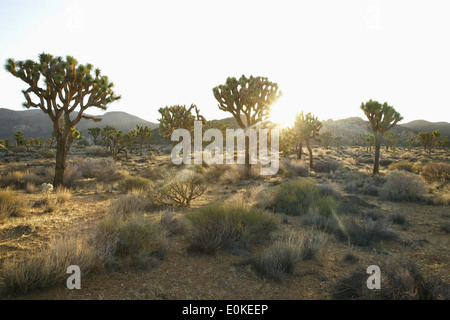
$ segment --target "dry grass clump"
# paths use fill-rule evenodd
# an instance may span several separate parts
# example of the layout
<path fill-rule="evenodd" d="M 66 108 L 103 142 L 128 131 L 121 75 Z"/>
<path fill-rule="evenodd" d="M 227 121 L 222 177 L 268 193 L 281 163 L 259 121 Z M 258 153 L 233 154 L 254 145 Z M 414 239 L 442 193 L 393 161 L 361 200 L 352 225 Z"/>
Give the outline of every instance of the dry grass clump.
<path fill-rule="evenodd" d="M 8 188 L 0 189 L 0 222 L 4 221 L 10 217 L 15 217 L 22 216 L 24 212 L 25 208 L 25 202 L 22 197 L 12 190 Z"/>
<path fill-rule="evenodd" d="M 177 216 L 176 212 L 170 211 L 164 211 L 161 213 L 160 222 L 161 226 L 170 234 L 172 235 L 176 235 L 181 234 L 185 232 L 187 227 L 187 221 L 184 215 Z"/>
<path fill-rule="evenodd" d="M 382 186 L 379 193 L 380 197 L 385 199 L 398 201 L 405 200 L 423 200 L 427 193 L 427 187 L 425 183 L 420 176 L 413 173 L 402 171 L 392 171 L 387 177 L 386 183 Z"/>
<path fill-rule="evenodd" d="M 85 151 L 87 155 L 98 157 L 106 157 L 107 155 L 107 154 L 104 147 L 93 145 L 92 146 L 88 146 Z"/>
<path fill-rule="evenodd" d="M 12 171 L 8 172 L 5 176 L 0 179 L 0 184 L 4 186 L 8 186 L 19 189 L 25 189 L 28 184 L 40 185 L 44 182 L 44 178 L 39 176 L 33 173 L 28 170 L 23 171 Z"/>
<path fill-rule="evenodd" d="M 118 186 L 121 191 L 125 193 L 128 192 L 135 190 L 140 191 L 148 191 L 150 190 L 152 186 L 152 182 L 148 179 L 141 177 L 135 177 L 129 176 L 131 177 L 122 178 L 124 179 L 120 180 Z"/>
<path fill-rule="evenodd" d="M 259 255 L 244 262 L 251 265 L 256 272 L 261 277 L 279 281 L 294 273 L 296 267 L 300 261 L 313 259 L 326 243 L 326 236 L 320 232 L 311 230 L 309 231 L 293 232 L 278 239 L 273 243 Z"/>
<path fill-rule="evenodd" d="M 229 168 L 221 175 L 219 180 L 221 183 L 228 184 L 234 184 L 244 179 L 245 167 L 244 165 L 236 164 L 234 165 L 228 165 Z M 250 180 L 256 179 L 260 177 L 260 167 L 256 165 L 252 165 L 250 170 L 249 177 Z"/>
<path fill-rule="evenodd" d="M 71 199 L 72 195 L 69 189 L 68 189 L 65 187 L 61 186 L 57 188 L 56 189 L 55 193 L 56 197 L 56 202 L 60 204 L 65 203 L 66 203 Z"/>
<path fill-rule="evenodd" d="M 47 249 L 40 250 L 29 256 L 5 261 L 2 270 L 1 277 L 5 295 L 16 294 L 24 294 L 35 289 L 44 289 L 56 285 L 65 285 L 67 278 L 67 268 L 71 265 L 76 265 L 80 267 L 82 275 L 84 276 L 101 265 L 94 247 L 83 237 L 71 238 L 63 238 L 54 240 Z"/>
<path fill-rule="evenodd" d="M 233 205 L 221 203 L 217 203 L 207 205 L 187 214 L 186 217 L 190 223 L 192 235 L 191 238 L 191 250 L 209 254 L 214 254 L 219 250 L 225 250 L 233 252 L 237 252 L 241 250 L 245 251 L 250 244 L 264 240 L 275 228 L 280 222 L 279 218 L 261 209 L 242 205 Z"/>
<path fill-rule="evenodd" d="M 105 264 L 109 267 L 148 269 L 153 268 L 158 265 L 165 256 L 168 250 L 165 232 L 159 225 L 150 219 L 141 215 L 135 215 L 128 217 L 120 217 L 116 215 L 111 215 L 99 222 L 96 229 L 94 237 L 94 243 Z"/>
<path fill-rule="evenodd" d="M 345 190 L 350 193 L 362 194 L 367 195 L 378 196 L 381 186 L 386 182 L 386 178 L 379 176 L 371 176 L 361 172 L 357 172 L 359 173 L 354 173 L 349 175 L 347 179 L 347 183 L 345 186 Z"/>
<path fill-rule="evenodd" d="M 300 160 L 283 159 L 280 164 L 280 170 L 286 178 L 287 177 L 292 177 L 296 176 L 307 177 L 309 176 L 309 170 L 308 166 L 305 161 L 301 160 Z"/>
<path fill-rule="evenodd" d="M 119 199 L 112 204 L 109 209 L 110 213 L 114 215 L 129 216 L 134 214 L 141 213 L 145 212 L 151 205 L 151 199 L 148 194 L 140 190 L 133 190 L 121 196 L 120 195 Z"/>
<path fill-rule="evenodd" d="M 315 161 L 313 168 L 315 172 L 326 173 L 334 172 L 340 168 L 341 168 L 341 164 L 337 161 L 333 159 L 330 158 L 326 158 L 322 160 Z"/>

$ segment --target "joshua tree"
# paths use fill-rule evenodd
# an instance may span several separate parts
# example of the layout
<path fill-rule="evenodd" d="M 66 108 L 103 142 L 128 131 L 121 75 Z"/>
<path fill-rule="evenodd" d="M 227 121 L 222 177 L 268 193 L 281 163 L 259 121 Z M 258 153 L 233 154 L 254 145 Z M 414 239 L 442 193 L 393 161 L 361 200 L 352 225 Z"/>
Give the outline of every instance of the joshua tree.
<path fill-rule="evenodd" d="M 379 163 L 381 143 L 384 134 L 389 130 L 394 127 L 397 123 L 403 119 L 401 115 L 391 106 L 389 106 L 386 102 L 382 104 L 376 101 L 369 100 L 368 102 L 362 103 L 360 108 L 365 114 L 368 119 L 375 138 L 375 153 L 374 160 L 373 175 L 379 174 Z"/>
<path fill-rule="evenodd" d="M 206 120 L 201 114 L 200 116 L 200 111 L 195 104 L 191 104 L 190 108 L 187 109 L 185 106 L 178 105 L 162 108 L 158 110 L 161 115 L 161 119 L 157 119 L 160 122 L 159 131 L 160 134 L 165 137 L 170 137 L 173 131 L 177 129 L 185 129 L 192 132 L 194 128 L 194 120 L 202 121 L 202 124 L 206 124 Z M 194 108 L 196 115 L 191 114 Z M 173 142 L 174 145 L 177 142 Z"/>
<path fill-rule="evenodd" d="M 365 137 L 366 150 L 367 152 L 371 152 L 372 148 L 375 144 L 375 138 L 373 134 L 366 134 Z"/>
<path fill-rule="evenodd" d="M 399 136 L 395 133 L 391 131 L 387 131 L 384 136 L 386 147 L 386 151 L 390 150 L 389 149 L 390 147 L 393 152 L 395 155 L 396 150 L 396 147 L 399 140 Z"/>
<path fill-rule="evenodd" d="M 49 54 L 41 53 L 37 62 L 31 60 L 17 61 L 9 58 L 6 62 L 5 69 L 13 75 L 26 83 L 28 88 L 22 91 L 26 100 L 23 107 L 30 108 L 39 108 L 52 119 L 57 146 L 55 174 L 53 183 L 55 187 L 63 184 L 63 180 L 67 151 L 66 147 L 67 141 L 72 129 L 82 119 L 98 120 L 93 117 L 82 115 L 88 108 L 94 107 L 106 110 L 108 104 L 121 98 L 112 91 L 113 85 L 106 76 L 102 76 L 100 69 L 95 69 L 92 75 L 93 68 L 92 64 L 81 65 L 72 57 L 67 55 L 66 59 L 60 57 L 54 57 Z M 60 129 L 60 119 L 65 119 L 64 130 Z"/>
<path fill-rule="evenodd" d="M 250 128 L 257 127 L 264 128 L 268 125 L 268 121 L 270 116 L 271 106 L 278 101 L 282 94 L 279 89 L 277 84 L 268 80 L 266 77 L 255 77 L 251 76 L 248 78 L 243 75 L 238 79 L 232 77 L 228 77 L 225 84 L 213 88 L 213 92 L 215 99 L 219 102 L 218 106 L 220 110 L 228 112 L 232 114 L 240 128 L 245 131 Z M 250 173 L 251 167 L 249 151 L 250 147 L 250 141 L 248 135 L 245 138 L 245 165 L 244 178 L 248 177 Z"/>
<path fill-rule="evenodd" d="M 423 146 L 425 151 L 429 154 L 431 154 L 432 150 L 432 146 L 437 143 L 438 139 L 440 136 L 440 132 L 437 130 L 432 133 L 428 132 L 421 132 L 417 135 L 417 139 L 422 146 Z"/>
<path fill-rule="evenodd" d="M 101 128 L 97 127 L 93 127 L 95 128 L 88 128 L 88 134 L 92 136 L 93 137 L 94 145 L 98 145 L 98 137 L 100 136 L 101 132 Z"/>
<path fill-rule="evenodd" d="M 315 117 L 309 113 L 304 116 L 303 111 L 300 114 L 296 115 L 294 127 L 295 132 L 299 145 L 298 158 L 301 159 L 302 155 L 302 151 L 303 143 L 304 141 L 309 153 L 309 157 L 310 167 L 313 168 L 313 157 L 312 150 L 310 144 L 311 139 L 318 141 L 320 141 L 319 137 L 319 132 L 322 127 L 322 123 Z"/>
<path fill-rule="evenodd" d="M 139 150 L 141 156 L 142 154 L 144 142 L 145 143 L 150 141 L 152 136 L 151 131 L 151 129 L 147 126 L 141 126 L 137 125 L 136 129 L 132 131 L 130 131 L 130 134 L 133 133 L 135 134 L 135 138 L 138 145 L 139 145 Z"/>
<path fill-rule="evenodd" d="M 24 145 L 25 144 L 24 133 L 22 131 L 18 131 L 14 136 L 14 138 L 16 146 Z"/>
<path fill-rule="evenodd" d="M 326 131 L 321 134 L 321 140 L 326 149 L 328 149 L 330 145 L 333 140 L 333 135 L 331 131 Z"/>

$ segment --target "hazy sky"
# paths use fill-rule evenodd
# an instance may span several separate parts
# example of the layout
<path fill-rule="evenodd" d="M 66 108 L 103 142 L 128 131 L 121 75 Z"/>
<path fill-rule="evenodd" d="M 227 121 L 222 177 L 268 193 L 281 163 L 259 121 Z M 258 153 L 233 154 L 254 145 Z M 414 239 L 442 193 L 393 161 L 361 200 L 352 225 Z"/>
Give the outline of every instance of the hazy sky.
<path fill-rule="evenodd" d="M 116 94 L 122 94 L 122 101 L 111 104 L 107 111 L 125 111 L 155 123 L 159 117 L 158 109 L 167 105 L 196 103 L 207 120 L 231 116 L 219 110 L 211 89 L 225 82 L 228 76 L 264 76 L 277 83 L 284 94 L 274 111 L 278 119 L 292 119 L 294 114 L 304 110 L 318 116 L 321 120 L 346 118 L 352 116 L 365 117 L 360 108 L 361 102 L 371 99 L 390 103 L 404 116 L 404 122 L 420 119 L 431 121 L 450 121 L 449 93 L 450 85 L 450 0 L 408 1 L 345 0 L 315 1 L 192 0 L 176 1 L 102 1 L 98 0 L 78 1 L 0 0 L 0 62 L 3 66 L 7 58 L 38 60 L 38 53 L 44 52 L 59 56 L 73 55 L 80 63 L 92 63 L 114 82 Z M 1 68 L 0 73 L 0 107 L 22 110 L 24 84 Z M 87 113 L 98 114 L 97 109 L 88 109 Z"/>

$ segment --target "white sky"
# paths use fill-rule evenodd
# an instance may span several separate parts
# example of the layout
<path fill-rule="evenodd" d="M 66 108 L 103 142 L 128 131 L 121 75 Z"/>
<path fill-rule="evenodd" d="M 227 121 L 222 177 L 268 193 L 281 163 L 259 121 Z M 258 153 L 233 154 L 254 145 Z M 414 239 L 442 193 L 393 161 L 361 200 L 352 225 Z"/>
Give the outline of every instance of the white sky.
<path fill-rule="evenodd" d="M 196 103 L 207 120 L 231 116 L 219 110 L 211 89 L 225 82 L 228 76 L 266 76 L 272 81 L 277 82 L 284 95 L 273 111 L 279 118 L 288 119 L 302 110 L 311 112 L 322 120 L 347 118 L 353 116 L 364 117 L 359 105 L 370 99 L 387 102 L 404 116 L 404 122 L 420 119 L 431 121 L 450 121 L 449 95 L 450 89 L 450 0 L 412 1 L 349 0 L 273 1 L 234 0 L 220 1 L 209 0 L 159 1 L 104 1 L 96 0 L 80 1 L 0 0 L 0 64 L 4 65 L 7 58 L 38 60 L 38 53 L 44 52 L 59 56 L 73 55 L 80 63 L 92 63 L 114 82 L 116 93 L 122 95 L 122 101 L 111 104 L 107 111 L 125 111 L 155 123 L 159 117 L 158 109 L 167 105 Z M 24 84 L 1 68 L 0 73 L 0 107 L 22 110 Z M 88 109 L 87 113 L 98 114 L 97 109 Z"/>

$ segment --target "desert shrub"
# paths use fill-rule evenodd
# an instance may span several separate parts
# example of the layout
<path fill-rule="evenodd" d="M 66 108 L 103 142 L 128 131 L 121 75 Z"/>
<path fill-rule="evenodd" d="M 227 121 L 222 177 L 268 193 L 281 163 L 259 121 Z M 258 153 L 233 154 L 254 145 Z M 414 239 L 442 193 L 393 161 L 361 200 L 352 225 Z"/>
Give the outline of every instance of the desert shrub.
<path fill-rule="evenodd" d="M 341 167 L 341 164 L 337 161 L 333 159 L 329 158 L 323 160 L 319 160 L 314 163 L 314 167 L 313 167 L 315 172 L 326 173 L 334 172 L 335 171 Z"/>
<path fill-rule="evenodd" d="M 109 212 L 114 215 L 127 216 L 139 213 L 145 212 L 147 208 L 151 207 L 151 200 L 149 196 L 144 192 L 140 190 L 133 190 L 123 195 L 121 195 L 117 201 L 113 202 L 109 209 Z"/>
<path fill-rule="evenodd" d="M 62 186 L 57 188 L 55 193 L 56 195 L 56 199 L 57 203 L 64 203 L 68 202 L 71 198 L 72 195 L 71 194 L 70 190 Z"/>
<path fill-rule="evenodd" d="M 186 219 L 184 216 L 179 216 L 177 217 L 176 213 L 171 211 L 163 211 L 161 214 L 160 223 L 163 228 L 172 235 L 181 234 L 185 231 L 187 226 Z"/>
<path fill-rule="evenodd" d="M 191 249 L 197 251 L 209 254 L 213 254 L 222 249 L 232 251 L 236 249 L 246 248 L 251 244 L 266 238 L 269 234 L 280 222 L 279 218 L 261 209 L 252 207 L 220 203 L 216 203 L 202 207 L 195 211 L 188 213 L 186 217 L 192 226 Z"/>
<path fill-rule="evenodd" d="M 180 172 L 169 172 L 166 177 L 161 183 L 159 187 L 155 188 L 153 194 L 155 201 L 161 205 L 189 206 L 191 201 L 203 195 L 207 188 L 207 186 L 202 176 L 190 170 L 184 170 Z"/>
<path fill-rule="evenodd" d="M 166 171 L 160 167 L 151 165 L 147 166 L 146 166 L 141 175 L 143 177 L 152 180 L 152 181 L 161 180 L 163 179 L 166 173 Z"/>
<path fill-rule="evenodd" d="M 30 183 L 37 185 L 41 184 L 44 180 L 42 177 L 40 177 L 34 173 L 33 173 L 28 170 L 24 170 L 26 171 L 11 171 L 6 174 L 1 180 L 2 185 L 7 186 L 9 186 L 20 189 L 25 189 L 27 184 Z"/>
<path fill-rule="evenodd" d="M 420 176 L 413 173 L 402 171 L 393 171 L 387 176 L 387 180 L 385 184 L 381 187 L 379 194 L 382 198 L 386 199 L 399 201 L 402 200 L 419 200 L 423 199 L 427 192 L 427 188 L 425 183 Z"/>
<path fill-rule="evenodd" d="M 245 167 L 245 166 L 240 164 L 236 164 L 234 165 L 229 165 L 229 168 L 221 175 L 219 180 L 221 183 L 230 184 L 235 184 L 235 183 L 244 179 Z M 250 171 L 249 175 L 249 179 L 257 179 L 260 175 L 260 168 L 256 165 L 252 165 Z"/>
<path fill-rule="evenodd" d="M 350 214 L 357 215 L 361 213 L 364 207 L 365 208 L 374 208 L 375 206 L 369 203 L 360 197 L 355 195 L 351 195 L 341 198 L 340 200 L 336 210 L 340 214 Z"/>
<path fill-rule="evenodd" d="M 413 172 L 413 163 L 409 162 L 396 162 L 398 163 L 394 163 L 390 164 L 388 168 L 391 170 L 401 170 L 409 172 Z"/>
<path fill-rule="evenodd" d="M 374 244 L 383 241 L 398 241 L 400 240 L 397 234 L 394 233 L 385 222 L 379 220 L 375 221 L 370 219 L 366 219 L 361 225 L 353 221 L 345 223 L 342 228 L 336 229 L 335 234 L 337 239 L 343 242 L 362 247 L 369 247 Z"/>
<path fill-rule="evenodd" d="M 305 178 L 298 180 L 288 181 L 278 186 L 275 192 L 272 205 L 270 206 L 273 210 L 291 215 L 300 215 L 306 213 L 309 209 L 316 201 L 320 196 L 319 187 L 310 180 Z"/>
<path fill-rule="evenodd" d="M 367 174 L 357 173 L 350 176 L 345 187 L 345 190 L 350 193 L 362 194 L 369 195 L 378 196 L 380 188 L 384 184 L 386 180 L 384 177 L 376 176 L 368 176 Z"/>
<path fill-rule="evenodd" d="M 392 164 L 393 162 L 393 160 L 389 159 L 380 159 L 380 165 L 383 166 L 388 166 Z"/>
<path fill-rule="evenodd" d="M 253 201 L 255 206 L 260 208 L 267 209 L 271 206 L 274 200 L 275 192 L 276 191 L 272 188 L 261 186 L 254 192 Z"/>
<path fill-rule="evenodd" d="M 118 266 L 122 268 L 129 267 L 143 269 L 148 269 L 157 266 L 167 253 L 168 248 L 165 234 L 160 226 L 150 219 L 143 216 L 137 215 L 124 218 L 122 217 L 111 215 L 99 222 L 95 231 L 94 240 L 95 245 L 107 266 Z"/>
<path fill-rule="evenodd" d="M 47 249 L 39 250 L 30 256 L 6 260 L 3 266 L 1 277 L 6 294 L 24 294 L 36 289 L 45 289 L 58 284 L 64 284 L 68 276 L 66 272 L 68 266 L 73 265 L 79 266 L 83 275 L 84 276 L 100 266 L 99 260 L 95 250 L 85 238 L 76 237 L 78 238 L 63 238 L 54 240 Z"/>
<path fill-rule="evenodd" d="M 118 185 L 119 189 L 123 192 L 129 192 L 134 190 L 141 191 L 149 191 L 152 186 L 152 184 L 150 180 L 145 178 L 139 177 L 128 177 L 121 180 L 120 180 Z"/>
<path fill-rule="evenodd" d="M 309 172 L 308 165 L 303 160 L 297 161 L 289 159 L 284 159 L 281 163 L 281 172 L 282 170 L 284 176 L 289 177 L 298 176 L 305 177 L 309 176 Z"/>
<path fill-rule="evenodd" d="M 15 217 L 20 216 L 24 213 L 25 207 L 25 203 L 22 197 L 12 190 L 8 188 L 4 189 L 0 189 L 0 222 L 4 221 L 10 217 Z"/>
<path fill-rule="evenodd" d="M 349 275 L 345 275 L 339 278 L 335 285 L 333 287 L 332 298 L 336 300 L 345 300 L 368 299 L 368 294 L 367 281 L 368 275 L 363 267 L 355 268 L 355 270 L 351 271 Z M 374 290 L 370 290 L 373 293 Z"/>
<path fill-rule="evenodd" d="M 70 162 L 65 165 L 67 166 L 66 167 L 64 173 L 63 182 L 65 186 L 70 187 L 74 187 L 81 178 L 82 180 L 82 173 L 79 167 L 76 163 Z M 55 166 L 51 166 L 46 168 L 45 181 L 53 181 L 53 180 L 55 173 Z"/>
<path fill-rule="evenodd" d="M 119 172 L 116 164 L 113 160 L 108 158 L 109 159 L 82 159 L 84 160 L 74 162 L 78 168 L 81 172 L 81 173 L 84 178 L 95 178 L 99 181 L 112 181 L 121 178 L 121 173 Z"/>
<path fill-rule="evenodd" d="M 406 227 L 409 225 L 409 222 L 407 218 L 404 214 L 398 213 L 394 213 L 390 215 L 389 216 L 388 220 L 394 224 L 400 225 Z"/>
<path fill-rule="evenodd" d="M 27 182 L 25 188 L 25 192 L 31 194 L 36 192 L 38 188 L 36 186 L 33 182 Z"/>
<path fill-rule="evenodd" d="M 318 198 L 315 203 L 314 205 L 317 209 L 320 214 L 326 216 L 331 216 L 335 210 L 337 206 L 337 202 L 334 197 L 330 196 L 323 196 L 319 198 Z"/>
<path fill-rule="evenodd" d="M 443 282 L 430 275 L 424 276 L 420 271 L 417 265 L 413 262 L 409 261 L 403 262 L 390 262 L 382 269 L 385 275 L 383 289 L 384 296 L 388 299 L 397 300 L 450 300 L 450 285 Z"/>
<path fill-rule="evenodd" d="M 55 158 L 55 155 L 53 151 L 49 149 L 40 149 L 38 152 L 39 155 L 44 158 L 48 159 Z"/>
<path fill-rule="evenodd" d="M 319 230 L 323 231 L 327 233 L 333 233 L 338 227 L 338 222 L 335 216 L 325 216 L 320 214 L 319 212 L 313 210 L 304 216 L 303 216 L 301 221 L 302 225 L 307 226 L 313 227 Z"/>
<path fill-rule="evenodd" d="M 88 146 L 86 149 L 86 154 L 92 156 L 100 157 L 104 157 L 108 155 L 107 154 L 104 148 L 104 147 L 93 145 L 92 146 Z"/>
<path fill-rule="evenodd" d="M 449 181 L 450 179 L 450 164 L 445 163 L 441 162 L 433 162 L 425 165 L 422 170 L 421 175 L 427 182 L 435 182 L 444 183 Z"/>

